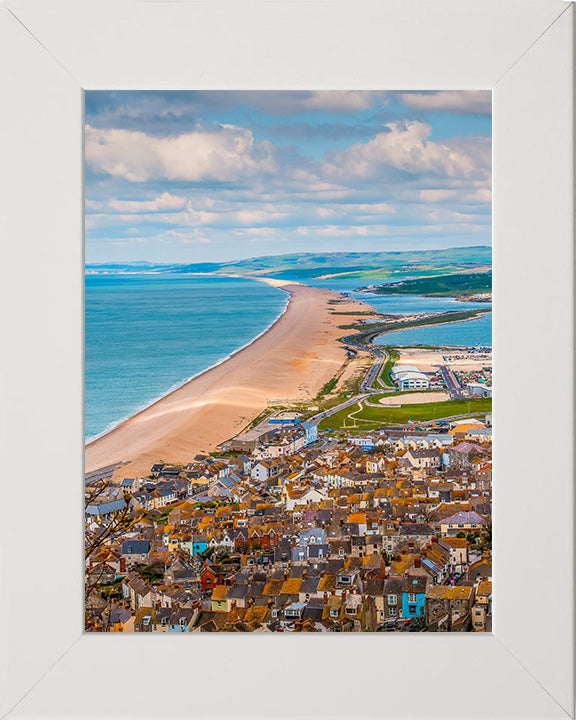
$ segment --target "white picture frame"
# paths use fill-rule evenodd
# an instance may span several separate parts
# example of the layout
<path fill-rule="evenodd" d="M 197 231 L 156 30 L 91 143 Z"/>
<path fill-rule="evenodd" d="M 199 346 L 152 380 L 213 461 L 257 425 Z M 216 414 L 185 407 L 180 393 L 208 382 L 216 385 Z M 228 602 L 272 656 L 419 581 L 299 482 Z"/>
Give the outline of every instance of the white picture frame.
<path fill-rule="evenodd" d="M 0 559 L 0 651 L 2 658 L 0 713 L 1 717 L 211 717 L 574 718 L 574 527 L 573 88 L 574 5 L 558 0 L 233 0 L 5 0 L 0 5 L 0 219 L 4 350 L 1 361 L 2 545 Z M 494 160 L 494 634 L 451 634 L 243 635 L 150 636 L 83 633 L 83 368 L 83 89 L 227 89 L 493 89 Z"/>

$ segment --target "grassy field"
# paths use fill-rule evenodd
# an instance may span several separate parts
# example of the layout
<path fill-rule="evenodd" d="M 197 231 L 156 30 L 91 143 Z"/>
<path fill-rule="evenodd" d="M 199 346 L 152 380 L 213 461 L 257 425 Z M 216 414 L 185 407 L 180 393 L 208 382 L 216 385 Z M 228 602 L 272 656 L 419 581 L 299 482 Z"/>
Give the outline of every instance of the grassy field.
<path fill-rule="evenodd" d="M 439 275 L 425 278 L 407 279 L 397 283 L 393 283 L 380 286 L 372 291 L 378 294 L 412 294 L 432 296 L 453 296 L 466 295 L 491 292 L 492 286 L 492 276 L 490 272 L 482 273 L 465 273 L 445 275 Z"/>
<path fill-rule="evenodd" d="M 398 352 L 393 348 L 389 347 L 385 347 L 382 349 L 388 353 L 388 358 L 386 362 L 383 366 L 376 380 L 375 385 L 385 388 L 390 388 L 395 386 L 389 376 L 392 369 L 399 356 Z"/>
<path fill-rule="evenodd" d="M 410 421 L 419 422 L 436 420 L 459 415 L 490 413 L 492 409 L 492 398 L 474 398 L 469 400 L 459 400 L 408 405 L 401 407 L 380 407 L 371 404 L 362 406 L 358 404 L 340 411 L 332 416 L 322 420 L 319 426 L 320 429 L 351 429 L 355 427 L 359 430 L 368 430 L 389 424 L 406 424 Z"/>

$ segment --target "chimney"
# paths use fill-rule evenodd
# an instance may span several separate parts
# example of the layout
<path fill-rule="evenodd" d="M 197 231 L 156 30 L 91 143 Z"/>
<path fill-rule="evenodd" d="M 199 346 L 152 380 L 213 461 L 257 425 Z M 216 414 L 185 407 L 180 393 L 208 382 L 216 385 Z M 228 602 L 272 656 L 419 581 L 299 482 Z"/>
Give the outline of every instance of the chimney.
<path fill-rule="evenodd" d="M 324 592 L 323 597 L 324 602 L 326 602 L 328 598 L 328 596 L 327 592 Z"/>

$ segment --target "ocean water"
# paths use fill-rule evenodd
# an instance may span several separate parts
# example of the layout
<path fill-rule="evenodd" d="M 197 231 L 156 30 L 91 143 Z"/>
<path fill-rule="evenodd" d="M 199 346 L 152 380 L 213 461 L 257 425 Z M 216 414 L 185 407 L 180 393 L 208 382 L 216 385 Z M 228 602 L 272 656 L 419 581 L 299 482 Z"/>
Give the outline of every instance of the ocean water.
<path fill-rule="evenodd" d="M 463 347 L 492 347 L 492 313 L 487 313 L 481 317 L 471 320 L 435 326 L 423 326 L 384 334 L 375 339 L 375 344 L 397 346 L 422 345 L 445 345 Z"/>
<path fill-rule="evenodd" d="M 288 297 L 284 291 L 256 281 L 232 278 L 148 275 L 87 275 L 85 281 L 85 438 L 87 442 L 110 430 L 122 421 L 195 376 L 222 361 L 264 332 L 285 309 Z"/>

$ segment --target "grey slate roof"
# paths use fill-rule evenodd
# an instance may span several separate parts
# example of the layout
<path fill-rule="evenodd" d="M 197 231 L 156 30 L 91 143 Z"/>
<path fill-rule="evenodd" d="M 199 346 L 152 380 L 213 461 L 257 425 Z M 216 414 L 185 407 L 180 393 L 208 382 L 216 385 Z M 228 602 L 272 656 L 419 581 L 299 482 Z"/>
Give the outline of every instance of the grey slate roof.
<path fill-rule="evenodd" d="M 106 514 L 111 513 L 118 510 L 123 510 L 126 506 L 126 502 L 122 499 L 96 505 L 88 505 L 86 508 L 86 514 L 91 515 L 97 516 Z"/>
<path fill-rule="evenodd" d="M 146 540 L 127 540 L 123 541 L 121 550 L 122 554 L 145 554 L 149 553 L 150 549 L 150 542 Z"/>

